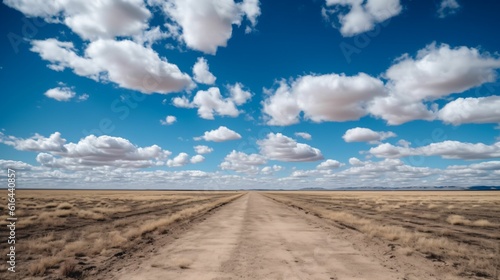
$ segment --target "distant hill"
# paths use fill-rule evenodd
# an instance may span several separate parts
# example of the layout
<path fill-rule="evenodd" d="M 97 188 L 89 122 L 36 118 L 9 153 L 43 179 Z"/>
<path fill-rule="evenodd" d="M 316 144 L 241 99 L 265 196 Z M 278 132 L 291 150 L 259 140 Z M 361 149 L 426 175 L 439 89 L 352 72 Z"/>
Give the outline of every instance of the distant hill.
<path fill-rule="evenodd" d="M 500 186 L 471 186 L 473 187 L 469 187 L 468 190 L 500 190 Z"/>
<path fill-rule="evenodd" d="M 328 190 L 337 191 L 335 190 L 343 191 L 347 190 L 362 191 L 390 190 L 411 191 L 416 191 L 420 190 L 425 191 L 439 190 L 443 191 L 450 190 L 462 190 L 466 191 L 468 190 L 472 191 L 491 190 L 500 190 L 500 186 L 473 186 L 469 187 L 447 186 L 422 186 L 418 187 L 414 186 L 410 187 L 383 187 L 375 186 L 373 187 L 353 187 L 335 188 L 329 189 L 318 187 L 319 188 L 311 187 L 298 189 L 301 191 L 330 191 Z"/>

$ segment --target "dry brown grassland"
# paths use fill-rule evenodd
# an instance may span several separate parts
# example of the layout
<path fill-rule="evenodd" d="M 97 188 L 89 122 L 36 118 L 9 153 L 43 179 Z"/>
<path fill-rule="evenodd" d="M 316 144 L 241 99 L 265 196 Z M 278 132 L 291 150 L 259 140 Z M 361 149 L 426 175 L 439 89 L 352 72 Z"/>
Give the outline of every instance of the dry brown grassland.
<path fill-rule="evenodd" d="M 402 191 L 371 192 L 339 191 L 337 192 L 267 192 L 267 196 L 275 200 L 327 219 L 331 220 L 338 226 L 361 232 L 368 238 L 375 238 L 396 245 L 400 251 L 407 255 L 417 254 L 454 268 L 457 275 L 489 279 L 498 279 L 500 268 L 500 192 L 454 192 L 450 191 L 444 192 L 434 191 L 430 192 Z"/>
<path fill-rule="evenodd" d="M 67 190 L 61 191 L 17 190 L 16 213 L 19 219 L 16 229 L 16 240 L 17 269 L 16 278 L 23 279 L 30 277 L 47 279 L 78 278 L 98 273 L 104 265 L 114 258 L 119 258 L 128 252 L 145 244 L 150 244 L 156 239 L 169 232 L 176 223 L 186 222 L 243 195 L 237 192 L 169 191 L 81 191 Z M 1 197 L 1 213 L 6 213 L 5 208 L 7 194 Z M 6 231 L 1 231 L 0 240 L 6 240 Z M 0 271 L 6 271 L 7 265 L 2 261 Z M 3 228 L 7 217 L 4 214 L 1 218 Z M 10 279 L 5 275 L 0 272 L 0 279 Z M 2 246 L 2 255 L 6 254 L 6 249 Z M 189 264 L 179 264 L 185 267 Z"/>

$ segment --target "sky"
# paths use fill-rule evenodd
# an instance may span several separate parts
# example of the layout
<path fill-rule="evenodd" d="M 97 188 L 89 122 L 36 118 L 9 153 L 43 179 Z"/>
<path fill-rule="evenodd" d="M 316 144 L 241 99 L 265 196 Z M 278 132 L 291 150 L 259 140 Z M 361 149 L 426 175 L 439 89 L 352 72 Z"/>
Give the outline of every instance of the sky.
<path fill-rule="evenodd" d="M 43 3 L 33 0 L 4 0 L 0 7 L 3 23 L 0 27 L 0 77 L 2 101 L 0 105 L 0 161 L 2 179 L 6 177 L 8 167 L 17 171 L 19 188 L 229 189 L 269 188 L 273 189 L 444 186 L 498 185 L 500 181 L 500 53 L 498 1 L 434 0 L 430 1 L 378 0 L 293 0 L 288 1 L 242 0 L 101 0 L 97 1 L 59 0 Z"/>

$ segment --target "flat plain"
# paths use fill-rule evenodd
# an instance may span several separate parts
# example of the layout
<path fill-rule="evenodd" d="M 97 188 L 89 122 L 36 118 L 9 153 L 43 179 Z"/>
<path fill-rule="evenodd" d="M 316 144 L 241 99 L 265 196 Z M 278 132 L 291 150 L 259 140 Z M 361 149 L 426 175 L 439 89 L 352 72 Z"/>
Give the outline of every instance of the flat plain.
<path fill-rule="evenodd" d="M 18 264 L 15 276 L 5 272 L 7 266 L 2 262 L 0 279 L 224 279 L 404 279 L 498 279 L 500 231 L 500 192 L 408 191 L 375 192 L 359 191 L 220 192 L 204 191 L 26 191 L 18 191 L 17 214 L 20 220 L 16 231 Z M 7 202 L 2 198 L 3 214 Z M 5 240 L 6 231 L 2 231 L 1 239 Z"/>
<path fill-rule="evenodd" d="M 126 254 L 148 246 L 177 226 L 181 226 L 202 215 L 240 196 L 237 192 L 128 191 L 46 190 L 17 190 L 16 214 L 19 219 L 16 229 L 16 248 L 17 262 L 15 275 L 6 272 L 6 263 L 2 261 L 1 266 L 0 279 L 30 279 L 93 278 L 113 262 L 122 260 Z M 3 257 L 7 246 L 7 231 L 3 230 L 5 228 L 7 197 L 6 193 L 2 197 L 1 236 Z"/>
<path fill-rule="evenodd" d="M 378 192 L 352 191 L 350 192 L 276 192 L 266 194 L 275 200 L 303 210 L 322 218 L 334 221 L 340 227 L 344 227 L 361 233 L 371 239 L 379 239 L 390 245 L 391 251 L 397 251 L 406 255 L 416 255 L 433 261 L 433 265 L 445 268 L 451 267 L 450 271 L 458 276 L 498 279 L 500 260 L 499 246 L 500 242 L 500 192 L 446 191 L 394 191 Z"/>

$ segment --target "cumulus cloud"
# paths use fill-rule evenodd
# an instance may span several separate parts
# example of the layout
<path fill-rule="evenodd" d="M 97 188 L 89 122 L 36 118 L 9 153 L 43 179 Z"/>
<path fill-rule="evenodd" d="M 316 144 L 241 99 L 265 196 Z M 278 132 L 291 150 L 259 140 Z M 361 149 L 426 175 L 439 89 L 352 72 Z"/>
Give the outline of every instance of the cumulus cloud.
<path fill-rule="evenodd" d="M 223 162 L 220 164 L 220 168 L 224 170 L 232 170 L 237 172 L 250 173 L 258 173 L 259 171 L 258 165 L 259 166 L 264 164 L 268 161 L 264 157 L 258 154 L 247 154 L 242 152 L 238 152 L 234 150 L 225 157 Z"/>
<path fill-rule="evenodd" d="M 160 120 L 160 123 L 163 125 L 170 125 L 176 122 L 177 120 L 178 119 L 174 116 L 168 115 L 170 116 L 167 116 L 164 120 Z"/>
<path fill-rule="evenodd" d="M 325 161 L 324 161 L 318 165 L 317 166 L 316 168 L 322 170 L 320 169 L 324 170 L 335 169 L 341 167 L 343 164 L 336 160 L 328 159 Z"/>
<path fill-rule="evenodd" d="M 140 34 L 133 36 L 134 41 L 140 44 L 145 46 L 150 47 L 155 43 L 163 39 L 168 38 L 173 36 L 174 35 L 170 32 L 161 30 L 159 26 L 155 26 L 157 27 L 151 28 L 152 29 L 142 31 Z"/>
<path fill-rule="evenodd" d="M 199 154 L 207 154 L 213 152 L 213 148 L 203 145 L 198 145 L 193 147 L 196 153 Z"/>
<path fill-rule="evenodd" d="M 194 108 L 195 106 L 195 105 L 191 103 L 187 97 L 183 96 L 181 97 L 176 97 L 172 99 L 172 104 L 177 107 L 182 108 Z"/>
<path fill-rule="evenodd" d="M 179 153 L 177 156 L 172 159 L 169 159 L 167 162 L 167 166 L 170 167 L 180 167 L 185 165 L 189 163 L 190 161 L 189 155 L 186 153 Z"/>
<path fill-rule="evenodd" d="M 400 184 L 400 182 L 404 182 L 412 179 L 421 180 L 426 177 L 435 175 L 437 170 L 426 167 L 416 167 L 407 165 L 398 159 L 385 159 L 382 161 L 375 162 L 369 161 L 359 161 L 353 166 L 334 175 L 332 178 L 336 177 L 340 178 L 348 176 L 349 178 L 355 177 L 359 183 L 370 186 L 376 185 L 378 181 L 389 183 L 390 185 L 394 185 L 394 183 Z M 368 185 L 370 181 L 372 185 Z M 387 186 L 386 184 L 381 186 Z M 362 181 L 369 180 L 366 182 Z"/>
<path fill-rule="evenodd" d="M 24 139 L 11 136 L 0 135 L 0 143 L 12 146 L 18 150 L 27 151 L 40 152 L 36 159 L 41 165 L 49 167 L 66 168 L 89 168 L 103 166 L 134 168 L 149 167 L 165 159 L 171 154 L 168 150 L 164 150 L 156 145 L 145 147 L 137 147 L 128 140 L 123 138 L 104 135 L 99 137 L 91 135 L 81 139 L 76 143 L 67 143 L 66 139 L 62 138 L 60 132 L 55 132 L 48 138 L 38 134 L 30 138 Z"/>
<path fill-rule="evenodd" d="M 199 90 L 194 97 L 191 103 L 187 97 L 177 97 L 173 99 L 173 105 L 182 108 L 198 108 L 198 114 L 201 118 L 206 119 L 213 120 L 215 115 L 224 116 L 237 117 L 241 113 L 236 107 L 245 103 L 251 98 L 251 93 L 242 89 L 242 85 L 238 83 L 233 86 L 227 86 L 231 97 L 223 97 L 218 87 L 212 87 L 207 90 Z"/>
<path fill-rule="evenodd" d="M 266 166 L 261 169 L 260 173 L 265 175 L 269 175 L 279 171 L 283 170 L 283 167 L 278 165 L 275 165 L 271 166 Z"/>
<path fill-rule="evenodd" d="M 223 98 L 220 92 L 219 88 L 212 87 L 205 91 L 201 90 L 197 92 L 193 100 L 192 104 L 198 108 L 198 114 L 201 118 L 208 119 L 214 119 L 214 114 L 225 116 L 237 117 L 240 113 L 232 100 L 227 98 Z"/>
<path fill-rule="evenodd" d="M 306 140 L 311 140 L 312 138 L 312 137 L 309 133 L 303 132 L 297 132 L 294 134 L 298 137 L 300 137 Z"/>
<path fill-rule="evenodd" d="M 348 129 L 342 137 L 346 142 L 377 142 L 388 138 L 398 136 L 394 133 L 389 131 L 387 132 L 381 132 L 374 131 L 368 128 L 355 127 L 357 128 Z"/>
<path fill-rule="evenodd" d="M 7 160 L 0 159 L 0 168 L 2 168 L 4 170 L 8 169 L 8 168 L 16 170 L 30 170 L 34 167 L 31 165 L 21 161 Z"/>
<path fill-rule="evenodd" d="M 111 81 L 124 88 L 137 90 L 143 93 L 164 93 L 177 92 L 192 86 L 191 78 L 180 70 L 176 65 L 170 63 L 165 59 L 160 58 L 155 51 L 129 40 L 116 41 L 112 40 L 99 40 L 91 42 L 86 48 L 84 56 L 79 56 L 76 52 L 72 42 L 61 42 L 55 39 L 33 40 L 31 51 L 38 53 L 41 58 L 50 62 L 49 68 L 60 72 L 66 68 L 72 69 L 75 74 L 93 79 L 97 81 Z"/>
<path fill-rule="evenodd" d="M 216 79 L 216 78 L 209 70 L 209 66 L 207 60 L 201 57 L 196 60 L 197 61 L 193 67 L 193 77 L 196 82 L 204 84 L 211 85 L 215 83 Z"/>
<path fill-rule="evenodd" d="M 302 76 L 295 80 L 289 85 L 285 82 L 281 81 L 278 89 L 269 97 L 262 102 L 264 113 L 269 117 L 268 124 L 273 125 L 290 125 L 299 122 L 299 117 L 301 110 L 304 114 L 304 118 L 309 119 L 315 122 L 332 121 L 338 122 L 359 119 L 367 114 L 366 104 L 375 97 L 385 95 L 385 90 L 384 85 L 381 81 L 363 73 L 353 76 L 345 76 L 344 74 L 310 75 Z"/>
<path fill-rule="evenodd" d="M 329 20 L 332 15 L 336 15 L 341 26 L 340 29 L 341 34 L 345 37 L 350 37 L 374 29 L 375 25 L 400 14 L 402 10 L 402 7 L 399 0 L 369 0 L 365 1 L 357 0 L 326 0 L 326 7 L 323 8 L 323 16 Z M 341 7 L 346 7 L 350 10 L 346 13 L 343 13 Z"/>
<path fill-rule="evenodd" d="M 447 169 L 450 170 L 454 169 L 457 170 L 468 168 L 478 170 L 500 170 L 500 161 L 486 161 L 484 162 L 483 162 L 472 164 L 466 166 L 462 165 L 458 165 L 448 166 Z"/>
<path fill-rule="evenodd" d="M 190 162 L 194 164 L 203 162 L 205 159 L 205 157 L 201 155 L 197 154 L 199 155 L 196 155 L 192 157 L 191 156 Z"/>
<path fill-rule="evenodd" d="M 455 14 L 460 8 L 460 7 L 459 3 L 455 0 L 442 0 L 440 3 L 437 13 L 440 18 L 444 18 L 448 16 L 448 15 Z"/>
<path fill-rule="evenodd" d="M 58 101 L 68 101 L 76 96 L 76 94 L 71 88 L 67 87 L 57 87 L 47 90 L 44 94 L 44 95 L 50 98 L 54 99 Z"/>
<path fill-rule="evenodd" d="M 446 104 L 438 113 L 438 118 L 446 123 L 450 123 L 454 125 L 458 125 L 466 123 L 500 123 L 500 96 L 488 96 L 490 97 L 470 98 L 459 98 Z"/>
<path fill-rule="evenodd" d="M 221 142 L 233 140 L 237 140 L 242 138 L 241 135 L 234 131 L 229 129 L 228 128 L 224 126 L 220 126 L 219 128 L 214 130 L 208 131 L 205 132 L 203 136 L 193 138 L 198 141 L 201 140 L 217 142 Z"/>
<path fill-rule="evenodd" d="M 384 97 L 378 97 L 370 104 L 369 111 L 374 115 L 382 118 L 392 125 L 398 125 L 415 119 L 433 120 L 436 116 L 436 108 L 429 108 L 424 102 L 442 98 L 454 93 L 460 93 L 496 79 L 496 69 L 500 68 L 500 59 L 493 57 L 487 53 L 480 53 L 479 49 L 463 47 L 452 48 L 448 45 L 444 44 L 438 46 L 433 43 L 418 52 L 415 59 L 406 54 L 401 57 L 386 71 L 385 76 L 388 80 L 387 86 L 389 95 Z"/>
<path fill-rule="evenodd" d="M 289 162 L 296 162 L 317 161 L 323 159 L 323 156 L 320 150 L 312 147 L 306 144 L 298 143 L 294 140 L 280 133 L 275 134 L 270 132 L 265 139 L 260 140 L 256 141 L 259 146 L 261 154 L 269 159 L 282 161 Z"/>
<path fill-rule="evenodd" d="M 81 102 L 86 101 L 89 97 L 89 95 L 87 94 L 83 94 L 77 97 L 77 98 L 79 102 Z"/>
<path fill-rule="evenodd" d="M 447 141 L 432 143 L 428 145 L 415 148 L 407 146 L 397 146 L 387 143 L 382 144 L 369 150 L 369 153 L 377 157 L 388 158 L 398 158 L 410 156 L 440 156 L 446 159 L 462 159 L 466 160 L 483 159 L 496 158 L 500 157 L 500 141 L 491 145 L 487 145 L 483 143 L 467 143 L 456 141 L 451 141 L 447 140 Z"/>
<path fill-rule="evenodd" d="M 223 172 L 208 172 L 197 170 L 140 170 L 132 168 L 110 168 L 106 166 L 95 166 L 90 169 L 53 169 L 42 166 L 32 166 L 26 163 L 0 159 L 0 167 L 5 168 L 11 167 L 28 170 L 19 178 L 19 182 L 28 187 L 54 188 L 72 186 L 76 188 L 100 187 L 104 184 L 110 188 L 136 188 L 140 186 L 144 188 L 155 188 L 167 186 L 174 189 L 207 189 L 207 187 L 217 189 L 230 189 L 253 188 L 257 185 L 263 188 L 278 189 L 285 189 L 315 186 L 329 188 L 348 187 L 348 188 L 377 186 L 386 187 L 453 185 L 458 186 L 485 185 L 496 185 L 500 178 L 500 161 L 488 161 L 464 165 L 458 165 L 450 166 L 444 169 L 437 169 L 425 167 L 416 167 L 404 164 L 400 159 L 386 159 L 377 162 L 367 161 L 361 161 L 356 165 L 343 170 L 295 170 L 287 177 L 273 178 L 267 175 L 283 169 L 279 166 L 268 166 L 256 165 L 260 170 L 245 174 L 241 173 L 228 175 Z"/>
<path fill-rule="evenodd" d="M 66 152 L 67 150 L 65 146 L 67 140 L 61 137 L 61 133 L 57 132 L 51 134 L 48 138 L 43 136 L 39 134 L 36 134 L 32 137 L 24 139 L 13 136 L 7 136 L 0 132 L 0 143 L 2 143 L 14 147 L 16 150 L 25 151 L 42 152 L 40 151 L 51 152 Z"/>
<path fill-rule="evenodd" d="M 279 88 L 266 99 L 262 103 L 263 107 L 263 111 L 269 118 L 266 124 L 273 125 L 281 125 L 283 126 L 295 124 L 299 122 L 299 115 L 301 110 L 298 106 L 295 94 L 291 92 L 289 86 L 283 81 L 281 80 Z"/>
<path fill-rule="evenodd" d="M 352 165 L 356 166 L 357 165 L 362 165 L 362 161 L 357 158 L 353 157 L 349 159 L 349 164 Z"/>
<path fill-rule="evenodd" d="M 228 89 L 230 93 L 231 99 L 236 105 L 240 105 L 244 104 L 251 99 L 252 95 L 251 91 L 244 90 L 244 86 L 240 83 L 236 83 L 233 85 L 228 85 Z"/>
<path fill-rule="evenodd" d="M 233 25 L 240 25 L 246 17 L 250 23 L 250 29 L 247 28 L 247 32 L 257 24 L 257 18 L 260 14 L 259 0 L 245 0 L 237 4 L 232 0 L 209 0 L 205 1 L 189 0 L 169 0 L 164 2 L 156 1 L 151 1 L 160 5 L 168 19 L 172 21 L 170 24 L 180 30 L 179 39 L 186 43 L 189 48 L 211 54 L 215 54 L 219 47 L 225 47 L 232 34 Z"/>
<path fill-rule="evenodd" d="M 96 1 L 74 0 L 58 0 L 47 2 L 42 2 L 34 0 L 25 0 L 21 1 L 7 0 L 3 2 L 8 6 L 20 11 L 27 16 L 32 17 L 43 17 L 47 22 L 56 23 L 62 23 L 66 25 L 74 32 L 84 39 L 91 40 L 102 39 L 112 39 L 118 36 L 132 36 L 138 34 L 148 28 L 148 24 L 151 14 L 142 0 L 110 0 Z"/>

